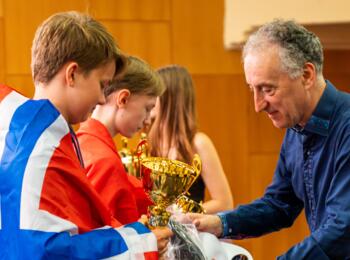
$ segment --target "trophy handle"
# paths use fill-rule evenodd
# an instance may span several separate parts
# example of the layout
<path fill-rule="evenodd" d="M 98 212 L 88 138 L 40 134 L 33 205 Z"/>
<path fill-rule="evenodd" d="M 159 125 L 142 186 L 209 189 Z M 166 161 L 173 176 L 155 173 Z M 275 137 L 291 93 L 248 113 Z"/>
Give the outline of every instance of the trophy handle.
<path fill-rule="evenodd" d="M 146 152 L 148 148 L 148 145 L 147 140 L 143 140 L 139 142 L 136 148 L 136 152 L 135 152 L 138 158 L 140 158 L 142 154 L 145 151 Z"/>
<path fill-rule="evenodd" d="M 192 162 L 192 167 L 194 171 L 195 175 L 191 182 L 188 186 L 188 189 L 186 190 L 185 190 L 184 194 L 188 193 L 188 190 L 192 185 L 199 176 L 201 172 L 202 168 L 202 163 L 200 158 L 198 154 L 194 154 L 194 156 Z"/>
<path fill-rule="evenodd" d="M 139 142 L 136 148 L 135 155 L 137 156 L 133 156 L 133 163 L 135 170 L 135 176 L 140 179 L 141 177 L 142 179 L 141 166 L 141 161 L 143 157 L 143 153 L 145 156 L 149 156 L 147 154 L 148 144 L 146 139 L 143 139 L 143 140 Z M 137 161 L 136 159 L 137 157 Z"/>
<path fill-rule="evenodd" d="M 193 159 L 192 162 L 192 168 L 193 166 L 195 173 L 196 171 L 196 179 L 199 176 L 202 169 L 202 163 L 200 158 L 198 154 L 195 154 Z"/>

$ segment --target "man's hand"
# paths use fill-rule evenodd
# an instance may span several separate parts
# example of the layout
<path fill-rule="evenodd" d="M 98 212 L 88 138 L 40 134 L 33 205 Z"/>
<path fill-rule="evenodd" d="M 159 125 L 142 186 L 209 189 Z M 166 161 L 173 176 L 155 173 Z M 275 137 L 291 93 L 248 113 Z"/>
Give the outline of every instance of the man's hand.
<path fill-rule="evenodd" d="M 157 227 L 151 230 L 155 235 L 157 239 L 158 249 L 160 257 L 166 252 L 168 243 L 170 238 L 173 234 L 171 230 L 167 227 Z"/>
<path fill-rule="evenodd" d="M 218 237 L 220 237 L 223 233 L 221 220 L 220 219 L 217 215 L 210 215 L 194 213 L 189 213 L 185 216 L 189 218 L 199 231 L 208 232 L 213 234 Z"/>

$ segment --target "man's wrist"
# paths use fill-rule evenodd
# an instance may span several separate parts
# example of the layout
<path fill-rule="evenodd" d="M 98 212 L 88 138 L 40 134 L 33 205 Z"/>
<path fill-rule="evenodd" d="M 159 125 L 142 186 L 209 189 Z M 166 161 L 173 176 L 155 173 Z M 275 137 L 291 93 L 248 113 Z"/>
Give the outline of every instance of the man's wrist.
<path fill-rule="evenodd" d="M 227 233 L 228 225 L 225 214 L 223 212 L 219 212 L 218 214 L 217 212 L 217 215 L 219 218 L 221 222 L 221 226 L 222 232 L 219 236 L 220 237 L 224 237 Z"/>

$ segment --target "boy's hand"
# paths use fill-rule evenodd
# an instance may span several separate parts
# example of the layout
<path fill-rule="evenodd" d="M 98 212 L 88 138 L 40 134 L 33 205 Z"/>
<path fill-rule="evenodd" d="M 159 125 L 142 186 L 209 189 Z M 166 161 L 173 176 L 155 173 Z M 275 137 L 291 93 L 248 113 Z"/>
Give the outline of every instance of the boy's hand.
<path fill-rule="evenodd" d="M 158 247 L 159 255 L 160 257 L 166 252 L 168 243 L 170 238 L 173 234 L 171 230 L 167 227 L 157 227 L 153 229 L 150 230 L 156 235 Z"/>
<path fill-rule="evenodd" d="M 171 230 L 167 227 L 154 227 L 156 228 L 151 228 L 151 230 L 154 234 L 156 236 L 159 254 L 159 258 L 160 257 L 166 252 L 168 243 L 170 239 L 170 238 L 173 234 Z M 149 227 L 148 222 L 148 218 L 146 215 L 142 215 L 138 221 L 148 227 Z"/>
<path fill-rule="evenodd" d="M 139 222 L 146 226 L 148 226 L 148 219 L 147 215 L 141 215 L 140 219 L 137 221 Z"/>

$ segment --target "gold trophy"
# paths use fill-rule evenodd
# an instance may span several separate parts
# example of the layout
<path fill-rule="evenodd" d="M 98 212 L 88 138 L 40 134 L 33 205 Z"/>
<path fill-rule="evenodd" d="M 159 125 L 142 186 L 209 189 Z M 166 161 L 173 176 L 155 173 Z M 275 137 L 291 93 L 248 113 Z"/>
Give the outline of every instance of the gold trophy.
<path fill-rule="evenodd" d="M 147 136 L 145 133 L 141 133 L 141 136 L 139 144 L 137 146 L 136 150 L 134 151 L 128 147 L 128 140 L 126 137 L 122 137 L 121 141 L 122 143 L 122 147 L 119 152 L 125 171 L 130 175 L 134 176 L 139 179 L 141 179 L 141 167 L 140 160 L 147 157 L 149 152 L 148 148 L 147 139 L 146 141 Z"/>
<path fill-rule="evenodd" d="M 170 217 L 170 213 L 166 211 L 167 207 L 176 201 L 179 196 L 186 193 L 190 187 L 199 175 L 201 171 L 201 161 L 198 155 L 195 155 L 192 162 L 192 166 L 182 162 L 175 160 L 157 157 L 148 157 L 141 160 L 142 168 L 142 177 L 144 188 L 154 203 L 155 204 L 149 207 L 149 224 L 151 227 L 166 226 Z"/>
<path fill-rule="evenodd" d="M 199 202 L 199 203 L 189 198 L 185 195 L 183 194 L 178 197 L 176 201 L 176 206 L 180 209 L 182 213 L 190 213 L 188 212 L 195 213 L 206 213 L 206 212 L 202 205 L 202 202 Z"/>
<path fill-rule="evenodd" d="M 121 138 L 122 147 L 119 151 L 119 154 L 121 158 L 122 163 L 126 172 L 132 174 L 134 172 L 133 161 L 133 154 L 131 150 L 128 146 L 128 138 L 124 137 Z"/>

